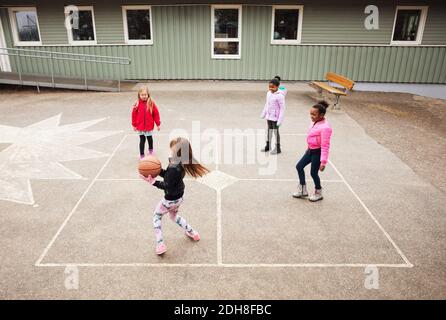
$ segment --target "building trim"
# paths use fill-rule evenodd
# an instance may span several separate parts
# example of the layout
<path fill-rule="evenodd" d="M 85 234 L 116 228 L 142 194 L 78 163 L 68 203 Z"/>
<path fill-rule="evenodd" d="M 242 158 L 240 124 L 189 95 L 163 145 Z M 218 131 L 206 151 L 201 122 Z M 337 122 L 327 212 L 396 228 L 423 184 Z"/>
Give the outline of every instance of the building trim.
<path fill-rule="evenodd" d="M 37 8 L 35 6 L 33 7 L 23 7 L 17 6 L 15 7 L 8 7 L 8 13 L 10 21 L 11 28 L 11 32 L 13 37 L 13 41 L 15 46 L 41 46 L 42 44 L 42 40 L 38 18 Z M 36 16 L 36 23 L 39 37 L 39 41 L 20 41 L 20 39 L 18 33 L 18 28 L 14 14 L 15 11 L 31 11 L 35 12 Z"/>
<path fill-rule="evenodd" d="M 242 5 L 236 5 L 227 4 L 223 5 L 211 5 L 211 55 L 212 59 L 237 59 L 237 60 L 241 59 L 242 39 Z M 214 21 L 215 13 L 215 9 L 238 9 L 239 14 L 238 15 L 238 38 L 215 38 L 215 26 Z M 238 42 L 239 46 L 238 47 L 238 55 L 224 55 L 214 54 L 214 42 Z"/>
<path fill-rule="evenodd" d="M 152 10 L 150 5 L 123 5 L 122 8 L 123 23 L 125 44 L 130 45 L 153 45 L 153 25 Z M 150 40 L 129 40 L 128 37 L 128 24 L 126 11 L 128 10 L 149 10 L 150 20 Z"/>
<path fill-rule="evenodd" d="M 272 8 L 271 32 L 271 44 L 274 45 L 298 45 L 301 43 L 302 29 L 302 23 L 304 6 L 302 5 L 273 5 Z M 297 9 L 299 10 L 297 32 L 297 39 L 295 40 L 275 40 L 274 37 L 275 12 L 275 11 L 277 9 Z"/>
<path fill-rule="evenodd" d="M 1 71 L 6 72 L 10 72 L 12 71 L 10 62 L 9 57 L 8 55 L 1 54 L 0 57 L 0 61 Z M 2 19 L 0 15 L 0 47 L 7 47 L 7 44 L 4 32 L 4 29 L 2 23 Z"/>
<path fill-rule="evenodd" d="M 427 18 L 428 6 L 397 6 L 395 11 L 395 15 L 394 20 L 391 36 L 390 43 L 392 45 L 416 46 L 421 44 L 424 32 L 424 30 Z M 393 41 L 396 24 L 396 22 L 398 14 L 398 10 L 411 10 L 421 10 L 420 22 L 418 27 L 417 34 L 417 39 L 414 41 Z"/>
<path fill-rule="evenodd" d="M 71 29 L 67 28 L 66 27 L 67 32 L 69 45 L 74 46 L 81 46 L 96 45 L 97 43 L 96 22 L 95 24 L 94 10 L 93 6 L 77 6 L 77 8 L 81 11 L 86 11 L 90 10 L 92 14 L 93 31 L 94 35 L 94 40 L 88 41 L 90 40 L 75 40 L 73 39 L 73 35 Z M 67 19 L 70 11 L 69 6 L 64 6 L 65 19 Z"/>

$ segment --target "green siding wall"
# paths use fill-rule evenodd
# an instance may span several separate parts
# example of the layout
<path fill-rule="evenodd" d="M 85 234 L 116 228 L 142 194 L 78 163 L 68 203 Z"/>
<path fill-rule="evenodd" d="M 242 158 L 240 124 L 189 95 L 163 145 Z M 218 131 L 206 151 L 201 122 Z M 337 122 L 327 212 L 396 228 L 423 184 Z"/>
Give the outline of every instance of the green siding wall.
<path fill-rule="evenodd" d="M 46 45 L 55 45 L 66 44 L 68 43 L 67 32 L 64 26 L 64 5 L 55 2 L 53 3 L 42 3 L 37 6 L 37 11 L 38 17 L 42 43 Z"/>
<path fill-rule="evenodd" d="M 125 79 L 232 79 L 265 80 L 278 73 L 286 80 L 306 80 L 323 79 L 326 72 L 331 71 L 343 74 L 357 81 L 435 83 L 446 83 L 446 6 L 440 1 L 428 1 L 430 5 L 423 43 L 431 45 L 445 45 L 441 47 L 404 47 L 386 46 L 390 40 L 396 4 L 391 1 L 376 1 L 380 11 L 380 30 L 366 31 L 363 26 L 365 14 L 363 14 L 366 2 L 360 1 L 353 6 L 334 5 L 331 1 L 300 1 L 304 6 L 302 39 L 305 45 L 291 46 L 270 45 L 271 6 L 243 6 L 241 60 L 216 60 L 211 58 L 211 22 L 209 5 L 189 6 L 153 6 L 154 45 L 148 46 L 122 45 L 124 39 L 121 7 L 122 1 L 94 1 L 95 19 L 99 46 L 67 46 L 67 35 L 64 26 L 63 5 L 50 1 L 38 2 L 37 7 L 43 43 L 48 46 L 30 48 L 66 52 L 121 56 L 129 56 L 132 60 L 132 65 L 120 67 Z M 118 71 L 116 66 L 88 64 L 88 77 L 99 78 L 117 77 Z M 80 62 L 55 61 L 54 69 L 57 74 L 80 76 L 83 69 Z M 49 72 L 48 61 L 22 58 L 22 70 L 32 73 Z M 1 13 L 8 44 L 12 46 L 9 22 L 6 9 L 2 9 Z M 12 68 L 16 70 L 18 61 L 11 59 Z M 311 45 L 318 44 L 329 44 L 350 43 L 353 45 Z M 427 4 L 422 1 L 413 1 L 409 4 Z M 370 46 L 354 46 L 365 42 Z"/>
<path fill-rule="evenodd" d="M 365 30 L 364 25 L 365 16 L 364 9 L 371 2 L 364 0 L 351 1 L 341 0 L 335 1 L 321 0 L 304 0 L 300 1 L 280 1 L 281 3 L 304 4 L 302 43 L 313 44 L 389 44 L 391 37 L 395 14 L 396 5 L 429 5 L 427 22 L 423 38 L 423 45 L 446 45 L 446 2 L 441 0 L 429 1 L 414 0 L 410 1 L 400 1 L 378 0 L 372 2 L 379 8 L 379 18 L 380 28 L 376 30 Z M 116 44 L 124 42 L 121 5 L 144 3 L 142 4 L 160 3 L 160 1 L 142 1 L 96 0 L 96 1 L 78 3 L 81 5 L 93 5 L 94 9 L 98 44 Z M 37 1 L 37 8 L 43 43 L 44 45 L 63 44 L 68 44 L 67 33 L 63 26 L 64 20 L 63 8 L 65 4 L 55 0 L 47 0 L 45 1 Z M 262 7 L 270 13 L 259 22 L 271 26 L 271 10 L 271 5 Z M 7 3 L 14 5 L 22 5 L 27 2 L 16 0 L 11 0 Z M 248 10 L 256 7 L 248 4 L 256 1 L 243 1 L 248 3 L 244 8 Z M 236 3 L 240 1 L 214 1 L 220 3 Z M 166 4 L 179 1 L 165 1 L 160 4 Z M 257 1 L 263 4 L 271 1 Z M 194 1 L 194 3 L 207 2 L 205 1 Z M 153 7 L 155 12 L 160 7 Z M 280 2 L 276 1 L 270 3 L 275 4 Z"/>

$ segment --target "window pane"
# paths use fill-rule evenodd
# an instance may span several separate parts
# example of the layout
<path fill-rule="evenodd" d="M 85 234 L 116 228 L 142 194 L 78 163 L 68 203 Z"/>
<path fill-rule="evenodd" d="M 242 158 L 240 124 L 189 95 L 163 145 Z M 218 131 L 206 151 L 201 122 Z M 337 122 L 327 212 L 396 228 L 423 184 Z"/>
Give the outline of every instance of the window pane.
<path fill-rule="evenodd" d="M 40 41 L 38 30 L 37 21 L 37 17 L 36 12 L 32 11 L 21 11 L 19 12 L 15 12 L 15 15 L 18 32 L 19 41 Z"/>
<path fill-rule="evenodd" d="M 421 15 L 421 10 L 398 10 L 393 39 L 395 41 L 415 41 L 417 36 L 418 28 Z"/>
<path fill-rule="evenodd" d="M 299 10 L 295 9 L 276 9 L 274 19 L 274 40 L 297 40 L 298 26 Z"/>
<path fill-rule="evenodd" d="M 239 9 L 215 9 L 214 23 L 215 27 L 215 38 L 238 38 L 238 21 Z"/>
<path fill-rule="evenodd" d="M 93 41 L 95 40 L 94 36 L 94 32 L 92 15 L 92 11 L 88 10 L 84 10 L 84 11 L 81 10 L 78 12 L 79 16 L 79 24 L 78 29 L 72 28 L 73 40 L 76 41 Z"/>
<path fill-rule="evenodd" d="M 239 43 L 237 42 L 214 42 L 214 54 L 219 55 L 238 55 L 239 51 Z"/>
<path fill-rule="evenodd" d="M 127 15 L 128 37 L 129 40 L 151 40 L 150 19 L 150 10 L 127 10 Z"/>

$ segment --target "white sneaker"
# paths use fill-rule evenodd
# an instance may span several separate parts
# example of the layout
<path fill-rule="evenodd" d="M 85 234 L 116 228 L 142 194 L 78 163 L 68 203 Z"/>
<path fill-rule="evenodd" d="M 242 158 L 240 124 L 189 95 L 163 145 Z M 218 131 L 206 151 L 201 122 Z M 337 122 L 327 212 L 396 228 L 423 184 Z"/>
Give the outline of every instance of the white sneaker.
<path fill-rule="evenodd" d="M 319 201 L 323 199 L 322 193 L 322 189 L 315 189 L 315 190 L 314 194 L 309 197 L 309 201 L 310 201 L 314 202 Z"/>
<path fill-rule="evenodd" d="M 303 198 L 308 196 L 307 188 L 306 185 L 299 185 L 298 190 L 298 191 L 293 193 L 292 196 L 295 198 Z"/>

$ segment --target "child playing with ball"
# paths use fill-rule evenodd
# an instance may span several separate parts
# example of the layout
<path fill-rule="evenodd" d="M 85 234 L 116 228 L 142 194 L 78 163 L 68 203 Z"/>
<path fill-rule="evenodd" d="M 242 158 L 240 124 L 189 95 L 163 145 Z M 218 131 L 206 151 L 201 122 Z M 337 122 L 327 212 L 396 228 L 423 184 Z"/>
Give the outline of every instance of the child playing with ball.
<path fill-rule="evenodd" d="M 147 138 L 148 144 L 148 152 L 150 155 L 154 153 L 153 144 L 153 139 L 152 134 L 155 124 L 156 124 L 158 132 L 160 129 L 160 117 L 158 109 L 155 103 L 152 99 L 149 92 L 148 88 L 145 87 L 138 90 L 138 100 L 133 104 L 132 117 L 132 124 L 134 131 L 136 131 L 140 137 L 139 149 L 140 153 L 140 159 L 143 159 L 145 155 L 144 151 L 145 147 L 145 141 Z"/>
<path fill-rule="evenodd" d="M 293 197 L 298 198 L 303 198 L 308 196 L 305 178 L 304 168 L 311 163 L 311 173 L 315 186 L 315 191 L 313 195 L 309 197 L 309 200 L 313 202 L 323 200 L 321 183 L 318 172 L 325 169 L 328 159 L 332 129 L 325 117 L 326 111 L 329 105 L 326 101 L 320 101 L 310 109 L 311 124 L 307 136 L 307 144 L 308 148 L 303 156 L 296 166 L 300 183 L 297 192 L 293 193 Z"/>
<path fill-rule="evenodd" d="M 262 119 L 266 118 L 267 122 L 267 134 L 266 143 L 265 147 L 260 151 L 264 152 L 268 152 L 272 147 L 271 143 L 272 141 L 272 137 L 273 131 L 275 134 L 276 142 L 276 146 L 271 152 L 272 155 L 281 153 L 280 139 L 279 128 L 283 121 L 284 114 L 285 108 L 285 101 L 286 89 L 280 86 L 280 78 L 281 77 L 277 76 L 269 82 L 269 89 L 267 93 L 265 105 L 261 115 Z"/>
<path fill-rule="evenodd" d="M 155 230 L 156 242 L 156 254 L 161 255 L 166 252 L 167 249 L 163 238 L 161 222 L 163 215 L 168 213 L 171 220 L 175 222 L 178 226 L 185 230 L 185 234 L 194 241 L 200 241 L 200 234 L 190 226 L 182 216 L 178 215 L 179 208 L 183 201 L 185 186 L 183 179 L 186 173 L 195 178 L 201 177 L 209 172 L 209 170 L 197 162 L 193 155 L 191 146 L 188 140 L 184 138 L 179 137 L 170 141 L 171 154 L 169 158 L 169 166 L 165 169 L 161 169 L 159 175 L 164 179 L 161 181 L 157 180 L 150 175 L 146 177 L 140 174 L 141 178 L 158 188 L 164 190 L 164 196 L 158 204 L 153 215 L 153 226 Z"/>

